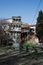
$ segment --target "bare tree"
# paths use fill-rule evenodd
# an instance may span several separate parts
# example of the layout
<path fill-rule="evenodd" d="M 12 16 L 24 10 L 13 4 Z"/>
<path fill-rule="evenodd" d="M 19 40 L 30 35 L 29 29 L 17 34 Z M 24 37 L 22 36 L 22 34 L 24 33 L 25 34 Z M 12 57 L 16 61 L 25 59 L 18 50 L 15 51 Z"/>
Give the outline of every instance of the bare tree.
<path fill-rule="evenodd" d="M 9 33 L 8 35 L 0 25 L 0 44 L 3 45 L 7 45 L 7 41 L 9 37 Z"/>

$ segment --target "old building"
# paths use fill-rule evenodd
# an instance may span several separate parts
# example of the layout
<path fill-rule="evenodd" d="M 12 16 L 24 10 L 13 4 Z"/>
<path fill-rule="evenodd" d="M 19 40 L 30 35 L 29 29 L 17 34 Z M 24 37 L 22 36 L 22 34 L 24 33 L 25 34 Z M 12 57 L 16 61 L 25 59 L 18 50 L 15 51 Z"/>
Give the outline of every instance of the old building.
<path fill-rule="evenodd" d="M 12 18 L 4 19 L 3 20 L 2 27 L 6 33 L 10 36 L 10 40 L 11 38 L 14 42 L 13 44 L 14 46 L 16 42 L 17 43 L 21 43 L 20 42 L 21 37 L 20 39 L 21 33 L 21 27 L 22 21 L 21 20 L 21 16 L 13 16 Z M 17 45 L 19 44 L 16 44 Z"/>
<path fill-rule="evenodd" d="M 13 16 L 12 19 L 12 24 L 10 30 L 12 37 L 12 38 L 14 41 L 13 47 L 14 46 L 16 46 L 14 47 L 19 46 L 21 33 L 21 26 L 22 22 L 21 21 L 21 17 L 19 16 Z"/>
<path fill-rule="evenodd" d="M 32 32 L 36 34 L 36 25 L 30 25 L 30 32 Z"/>
<path fill-rule="evenodd" d="M 10 38 L 8 40 L 9 42 L 10 44 L 11 42 L 9 40 L 13 39 L 11 40 L 15 41 L 13 42 L 13 46 L 17 46 L 18 45 L 19 47 L 19 44 L 24 37 L 25 42 L 26 41 L 28 40 L 28 36 L 29 34 L 30 28 L 29 24 L 25 23 L 24 24 L 21 20 L 21 16 L 12 16 L 12 18 L 5 19 L 1 20 L 3 21 L 2 26 L 2 27 L 7 34 L 8 34 Z"/>
<path fill-rule="evenodd" d="M 22 23 L 21 30 L 21 38 L 22 40 L 24 37 L 25 42 L 28 38 L 29 33 L 30 27 L 29 29 L 29 24 L 25 23 Z"/>

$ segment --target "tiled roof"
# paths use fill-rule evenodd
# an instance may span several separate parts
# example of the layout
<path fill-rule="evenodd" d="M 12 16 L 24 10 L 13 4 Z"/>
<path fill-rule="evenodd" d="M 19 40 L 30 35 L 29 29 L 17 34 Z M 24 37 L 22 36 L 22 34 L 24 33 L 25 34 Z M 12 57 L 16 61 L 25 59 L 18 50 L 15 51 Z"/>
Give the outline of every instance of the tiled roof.
<path fill-rule="evenodd" d="M 24 23 L 23 25 L 22 23 L 22 27 L 29 27 L 29 24 L 28 23 Z"/>

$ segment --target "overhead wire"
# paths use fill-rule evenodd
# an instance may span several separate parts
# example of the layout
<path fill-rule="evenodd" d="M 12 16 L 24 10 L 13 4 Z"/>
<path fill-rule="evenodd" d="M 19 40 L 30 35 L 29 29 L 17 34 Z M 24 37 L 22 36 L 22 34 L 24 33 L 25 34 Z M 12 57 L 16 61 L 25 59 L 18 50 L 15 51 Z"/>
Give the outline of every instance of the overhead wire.
<path fill-rule="evenodd" d="M 33 23 L 36 16 L 37 12 L 39 9 L 41 2 L 41 0 L 39 0 L 38 6 L 37 6 L 35 14 L 33 19 L 32 22 Z"/>

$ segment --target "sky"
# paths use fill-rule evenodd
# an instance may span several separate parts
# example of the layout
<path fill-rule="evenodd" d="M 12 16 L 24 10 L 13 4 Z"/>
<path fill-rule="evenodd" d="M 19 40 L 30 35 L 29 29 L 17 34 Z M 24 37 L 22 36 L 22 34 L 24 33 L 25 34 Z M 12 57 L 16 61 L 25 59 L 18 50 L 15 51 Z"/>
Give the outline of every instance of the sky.
<path fill-rule="evenodd" d="M 0 18 L 4 19 L 3 18 L 11 18 L 12 16 L 21 16 L 22 18 L 21 20 L 22 20 L 22 22 L 28 23 L 27 23 L 32 25 L 32 24 L 36 24 L 37 18 L 38 17 L 38 14 L 41 9 L 43 11 L 43 0 L 41 0 L 41 1 L 40 0 L 0 0 Z M 40 1 L 40 4 L 39 7 L 38 7 L 39 1 Z M 38 7 L 38 8 L 37 7 Z M 34 16 L 35 16 L 35 17 Z"/>

